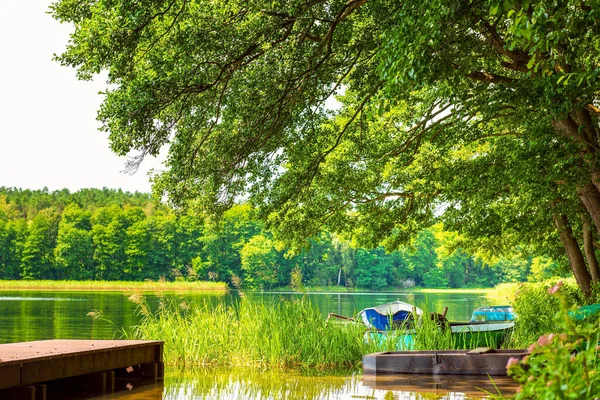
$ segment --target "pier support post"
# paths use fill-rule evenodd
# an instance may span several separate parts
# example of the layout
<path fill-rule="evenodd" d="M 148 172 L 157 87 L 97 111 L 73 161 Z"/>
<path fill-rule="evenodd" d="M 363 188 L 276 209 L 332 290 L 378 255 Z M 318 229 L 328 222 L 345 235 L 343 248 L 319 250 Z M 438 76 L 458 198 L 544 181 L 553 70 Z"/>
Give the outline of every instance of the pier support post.
<path fill-rule="evenodd" d="M 47 385 L 45 384 L 37 384 L 39 385 L 35 385 L 35 400 L 46 400 L 47 398 Z"/>
<path fill-rule="evenodd" d="M 106 377 L 107 391 L 111 393 L 115 391 L 115 371 L 107 371 L 106 373 Z"/>
<path fill-rule="evenodd" d="M 105 393 L 107 390 L 107 374 L 103 372 L 93 373 L 87 375 L 83 377 L 82 381 L 84 381 L 86 386 L 88 390 L 98 392 Z"/>

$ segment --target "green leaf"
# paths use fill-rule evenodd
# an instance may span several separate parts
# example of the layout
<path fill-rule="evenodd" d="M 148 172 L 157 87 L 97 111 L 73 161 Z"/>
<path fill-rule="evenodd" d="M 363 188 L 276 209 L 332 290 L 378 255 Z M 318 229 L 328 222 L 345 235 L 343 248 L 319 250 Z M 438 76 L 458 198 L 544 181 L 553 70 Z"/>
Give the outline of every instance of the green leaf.
<path fill-rule="evenodd" d="M 497 14 L 499 8 L 499 4 L 497 2 L 496 4 L 492 4 L 490 7 L 490 11 L 489 12 L 492 16 Z"/>

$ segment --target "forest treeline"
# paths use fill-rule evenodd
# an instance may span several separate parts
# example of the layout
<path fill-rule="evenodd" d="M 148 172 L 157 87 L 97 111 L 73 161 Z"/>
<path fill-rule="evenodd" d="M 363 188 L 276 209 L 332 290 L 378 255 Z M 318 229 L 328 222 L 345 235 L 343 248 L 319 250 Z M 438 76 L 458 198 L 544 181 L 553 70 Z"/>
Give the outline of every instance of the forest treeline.
<path fill-rule="evenodd" d="M 297 284 L 312 286 L 338 285 L 370 289 L 415 286 L 437 288 L 490 287 L 499 283 L 543 279 L 561 272 L 556 264 L 544 257 L 525 257 L 517 251 L 509 257 L 491 259 L 467 253 L 461 246 L 461 236 L 437 226 L 421 230 L 409 245 L 388 253 L 381 247 L 373 249 L 356 248 L 349 242 L 335 235 L 325 232 L 310 240 L 310 246 L 295 255 L 282 247 L 254 216 L 252 206 L 245 204 L 237 205 L 225 213 L 217 226 L 193 215 L 177 212 L 165 205 L 155 203 L 149 194 L 133 193 L 107 189 L 85 189 L 77 192 L 0 188 L 0 279 L 122 280 L 219 280 L 249 288 L 270 288 L 287 286 L 294 275 Z"/>

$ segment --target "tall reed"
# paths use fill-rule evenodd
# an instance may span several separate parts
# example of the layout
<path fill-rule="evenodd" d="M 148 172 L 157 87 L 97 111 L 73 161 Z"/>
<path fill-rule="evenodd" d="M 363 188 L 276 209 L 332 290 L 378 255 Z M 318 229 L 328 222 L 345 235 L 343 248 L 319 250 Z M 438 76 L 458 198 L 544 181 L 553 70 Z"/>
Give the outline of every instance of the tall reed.
<path fill-rule="evenodd" d="M 345 368 L 360 365 L 362 355 L 381 349 L 376 343 L 364 341 L 364 327 L 357 324 L 340 324 L 326 321 L 315 303 L 304 297 L 290 300 L 281 298 L 268 300 L 250 301 L 243 299 L 232 305 L 189 304 L 183 303 L 178 305 L 170 300 L 163 300 L 156 311 L 150 310 L 141 296 L 132 298 L 138 305 L 143 320 L 129 333 L 130 338 L 163 340 L 165 344 L 165 362 L 174 365 L 196 365 L 218 367 L 239 367 L 244 366 L 293 368 L 304 367 L 320 369 Z"/>

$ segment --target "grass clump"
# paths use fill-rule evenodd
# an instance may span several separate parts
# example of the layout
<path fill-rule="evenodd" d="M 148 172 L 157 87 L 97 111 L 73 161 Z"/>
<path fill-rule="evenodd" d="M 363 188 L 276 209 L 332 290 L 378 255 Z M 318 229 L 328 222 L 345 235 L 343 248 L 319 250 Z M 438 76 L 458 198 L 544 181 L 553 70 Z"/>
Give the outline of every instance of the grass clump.
<path fill-rule="evenodd" d="M 219 292 L 226 293 L 229 289 L 226 283 L 222 282 L 202 281 L 177 282 L 157 281 L 75 281 L 53 280 L 0 280 L 0 290 L 50 290 L 54 291 L 59 290 L 77 291 L 102 290 L 108 291 L 125 290 L 156 291 L 196 291 Z"/>
<path fill-rule="evenodd" d="M 326 322 L 316 304 L 305 297 L 289 300 L 285 299 L 255 300 L 251 302 L 243 298 L 235 304 L 211 306 L 208 302 L 200 305 L 183 303 L 177 304 L 173 301 L 163 299 L 156 311 L 150 310 L 142 298 L 137 296 L 132 299 L 137 302 L 142 316 L 142 322 L 135 327 L 129 336 L 136 339 L 161 340 L 165 341 L 165 362 L 172 365 L 194 365 L 216 367 L 259 367 L 327 369 L 350 368 L 360 365 L 362 355 L 381 349 L 376 343 L 364 341 L 364 327 L 357 324 L 342 324 Z"/>
<path fill-rule="evenodd" d="M 539 283 L 526 283 L 520 284 L 512 296 L 511 303 L 516 316 L 514 333 L 505 343 L 506 348 L 525 348 L 537 340 L 540 336 L 559 331 L 561 327 L 555 316 L 563 307 L 572 308 L 586 304 L 582 293 L 574 279 L 553 278 Z M 561 281 L 561 301 L 548 290 L 555 286 Z"/>

